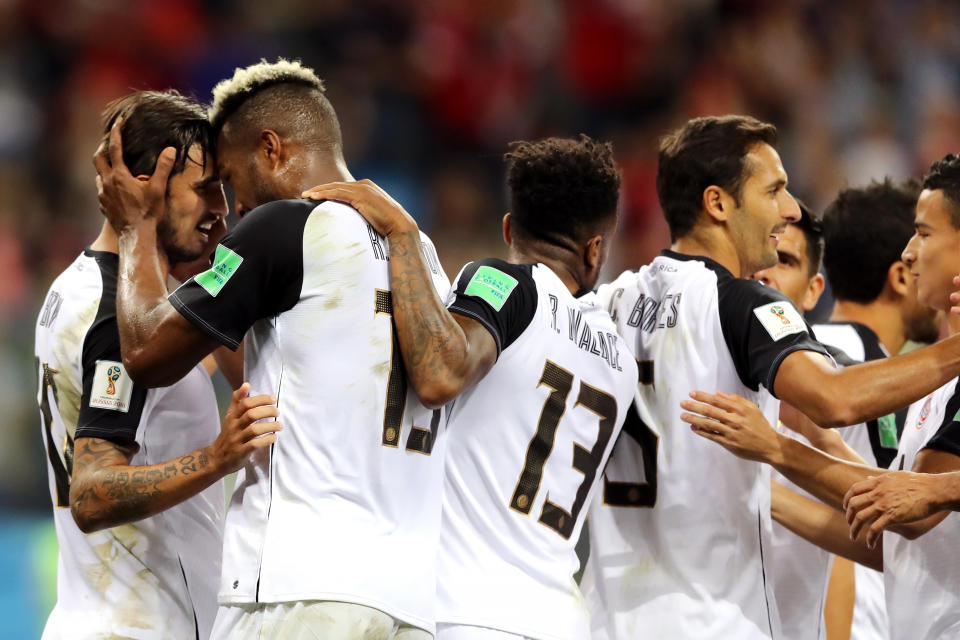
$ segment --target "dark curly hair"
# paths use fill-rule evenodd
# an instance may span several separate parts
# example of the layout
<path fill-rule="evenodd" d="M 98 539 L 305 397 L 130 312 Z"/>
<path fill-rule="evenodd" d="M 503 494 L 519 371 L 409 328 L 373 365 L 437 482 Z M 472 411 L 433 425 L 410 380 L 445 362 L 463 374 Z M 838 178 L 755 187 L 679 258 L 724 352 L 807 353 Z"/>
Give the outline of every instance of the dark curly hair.
<path fill-rule="evenodd" d="M 775 127 L 750 116 L 738 115 L 728 115 L 720 117 L 703 117 L 690 120 L 680 128 L 662 138 L 660 142 L 656 184 L 659 201 L 669 227 L 672 241 L 681 238 L 693 230 L 701 214 L 703 193 L 710 186 L 717 186 L 733 196 L 739 207 L 742 185 L 750 175 L 750 168 L 746 166 L 746 156 L 752 146 L 758 143 L 766 143 L 774 147 L 777 141 L 777 131 Z"/>
<path fill-rule="evenodd" d="M 923 189 L 930 190 L 943 190 L 947 204 L 946 209 L 950 217 L 951 225 L 956 229 L 960 229 L 960 156 L 953 154 L 948 154 L 943 158 L 933 163 L 928 174 L 924 178 L 922 185 Z"/>
<path fill-rule="evenodd" d="M 504 157 L 508 164 L 509 201 L 511 217 L 521 233 L 554 244 L 569 246 L 570 241 L 578 242 L 597 231 L 600 224 L 616 215 L 620 182 L 620 172 L 614 161 L 612 145 L 608 142 L 598 142 L 581 133 L 579 139 L 561 138 L 550 138 L 539 141 L 518 141 L 510 143 L 510 150 Z"/>
<path fill-rule="evenodd" d="M 843 189 L 825 211 L 822 221 L 825 243 L 824 268 L 835 299 L 863 304 L 871 303 L 881 294 L 891 265 L 901 259 L 901 254 L 914 232 L 915 207 L 921 186 L 914 180 L 896 184 L 887 178 L 882 182 L 872 182 L 869 186 Z"/>

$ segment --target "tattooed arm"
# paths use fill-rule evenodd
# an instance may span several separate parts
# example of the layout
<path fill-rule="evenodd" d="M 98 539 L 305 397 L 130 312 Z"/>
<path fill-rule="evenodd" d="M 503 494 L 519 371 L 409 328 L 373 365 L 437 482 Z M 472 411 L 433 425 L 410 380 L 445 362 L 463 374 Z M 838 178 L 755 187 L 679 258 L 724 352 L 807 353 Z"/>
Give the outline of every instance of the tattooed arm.
<path fill-rule="evenodd" d="M 359 211 L 370 224 L 389 241 L 390 259 L 389 264 L 394 322 L 408 377 L 421 401 L 430 408 L 437 408 L 447 403 L 484 376 L 497 360 L 497 345 L 489 330 L 476 320 L 463 315 L 450 313 L 436 292 L 423 251 L 419 230 L 413 218 L 394 200 L 368 179 L 353 183 L 335 183 L 314 188 L 304 194 L 314 199 L 327 199 L 345 202 Z"/>
<path fill-rule="evenodd" d="M 272 444 L 283 426 L 275 421 L 253 424 L 258 420 L 279 416 L 275 397 L 265 395 L 248 397 L 249 384 L 245 383 L 234 393 L 220 434 L 211 445 L 159 464 L 131 467 L 130 461 L 139 448 L 135 443 L 123 444 L 95 437 L 80 437 L 76 439 L 70 495 L 71 512 L 79 528 L 86 533 L 135 521 L 154 515 L 195 495 L 226 475 L 240 468 L 250 454 L 258 448 Z"/>

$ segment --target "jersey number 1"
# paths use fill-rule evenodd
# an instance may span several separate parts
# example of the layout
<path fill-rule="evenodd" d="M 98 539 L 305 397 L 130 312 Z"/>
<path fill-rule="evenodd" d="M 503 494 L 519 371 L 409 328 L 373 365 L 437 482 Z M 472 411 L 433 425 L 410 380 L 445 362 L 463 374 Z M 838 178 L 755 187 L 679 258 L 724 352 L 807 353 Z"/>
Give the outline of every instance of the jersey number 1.
<path fill-rule="evenodd" d="M 573 466 L 585 476 L 579 486 L 570 512 L 549 500 L 549 492 L 538 520 L 568 539 L 572 534 L 580 511 L 584 504 L 612 435 L 617 415 L 617 403 L 614 397 L 581 381 L 574 409 L 581 406 L 597 415 L 599 419 L 599 436 L 591 451 L 574 442 Z M 542 385 L 552 389 L 542 409 L 536 432 L 528 447 L 525 462 L 510 503 L 512 509 L 528 515 L 540 487 L 545 463 L 553 448 L 557 428 L 566 408 L 566 401 L 572 388 L 574 375 L 548 360 L 545 365 L 538 387 Z"/>
<path fill-rule="evenodd" d="M 385 314 L 390 317 L 391 351 L 390 373 L 388 378 L 383 421 L 382 445 L 395 448 L 399 446 L 403 416 L 405 409 L 407 386 L 404 367 L 392 315 L 392 297 L 390 291 L 376 289 L 375 314 Z M 406 449 L 427 455 L 431 454 L 433 445 L 440 419 L 440 409 L 435 409 L 432 414 L 429 429 L 413 426 L 406 443 Z"/>

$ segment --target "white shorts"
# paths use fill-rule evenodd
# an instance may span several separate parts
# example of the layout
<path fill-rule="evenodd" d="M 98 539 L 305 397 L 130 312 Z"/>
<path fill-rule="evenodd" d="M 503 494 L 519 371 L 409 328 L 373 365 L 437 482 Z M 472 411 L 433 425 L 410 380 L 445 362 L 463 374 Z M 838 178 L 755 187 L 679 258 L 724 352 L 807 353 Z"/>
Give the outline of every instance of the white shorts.
<path fill-rule="evenodd" d="M 223 605 L 219 607 L 210 640 L 423 640 L 432 640 L 433 636 L 426 630 L 408 625 L 377 609 L 357 604 L 329 601 L 298 601 L 300 602 Z"/>
<path fill-rule="evenodd" d="M 470 625 L 438 623 L 437 628 L 436 640 L 533 640 L 527 637 L 486 627 Z"/>

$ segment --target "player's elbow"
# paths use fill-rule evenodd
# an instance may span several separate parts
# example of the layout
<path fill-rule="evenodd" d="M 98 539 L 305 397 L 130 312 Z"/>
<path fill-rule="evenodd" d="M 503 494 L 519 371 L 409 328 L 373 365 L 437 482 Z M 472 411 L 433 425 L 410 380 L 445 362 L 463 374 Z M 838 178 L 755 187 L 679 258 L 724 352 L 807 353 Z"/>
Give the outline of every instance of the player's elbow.
<path fill-rule="evenodd" d="M 414 390 L 420 401 L 424 406 L 430 409 L 438 409 L 457 397 L 461 391 L 460 386 L 448 380 L 435 380 L 433 381 L 427 381 L 414 384 Z"/>
<path fill-rule="evenodd" d="M 105 519 L 102 511 L 96 511 L 86 508 L 85 501 L 83 497 L 84 491 L 75 491 L 72 485 L 70 493 L 70 510 L 74 521 L 80 530 L 86 534 L 92 533 L 109 527 L 110 523 Z"/>
<path fill-rule="evenodd" d="M 849 403 L 850 399 L 830 388 L 821 388 L 816 394 L 809 407 L 803 409 L 804 413 L 819 426 L 826 429 L 843 427 L 858 423 L 861 420 Z"/>
<path fill-rule="evenodd" d="M 142 349 L 134 350 L 123 350 L 122 357 L 123 366 L 132 380 L 139 385 L 146 388 L 150 388 L 170 386 L 179 380 L 183 375 L 174 375 L 163 367 L 151 361 L 148 355 Z"/>

